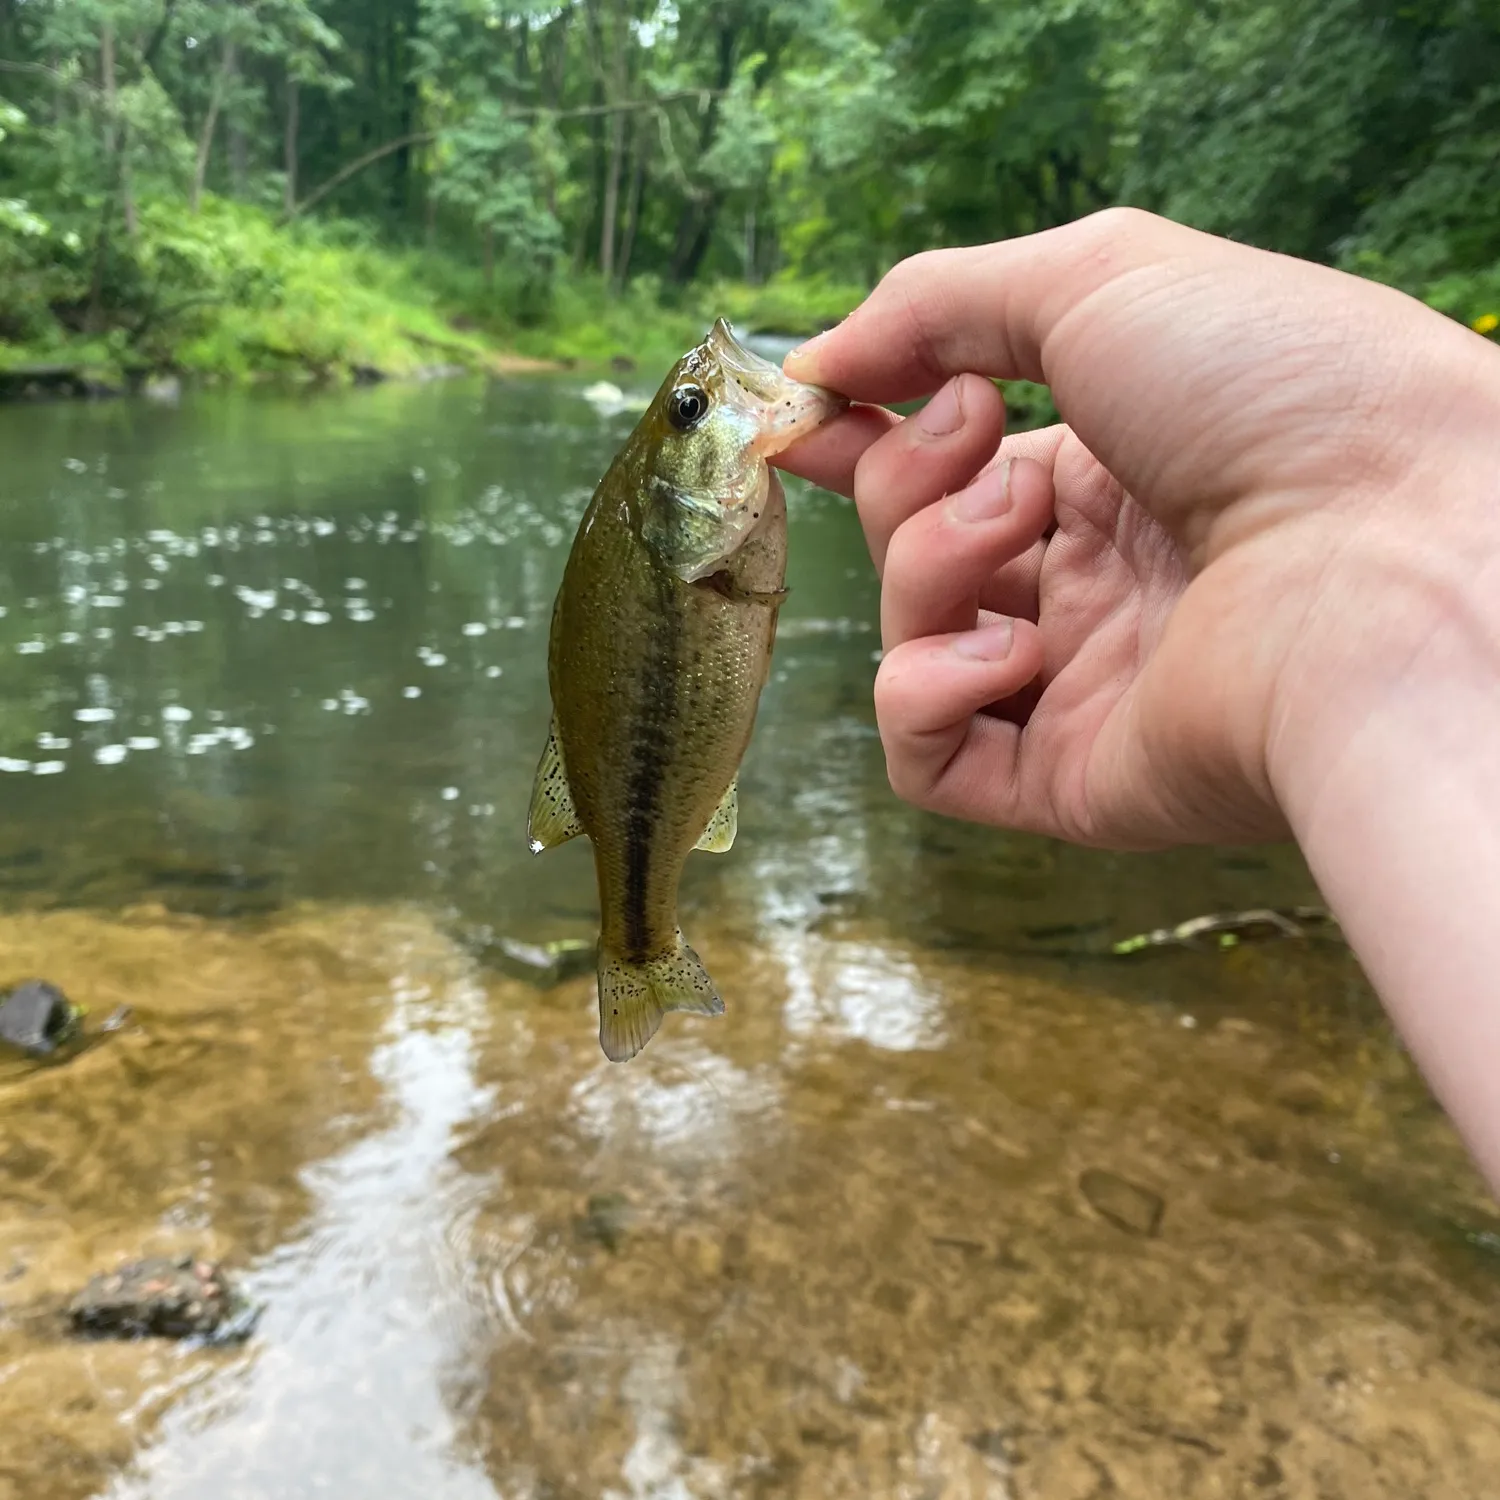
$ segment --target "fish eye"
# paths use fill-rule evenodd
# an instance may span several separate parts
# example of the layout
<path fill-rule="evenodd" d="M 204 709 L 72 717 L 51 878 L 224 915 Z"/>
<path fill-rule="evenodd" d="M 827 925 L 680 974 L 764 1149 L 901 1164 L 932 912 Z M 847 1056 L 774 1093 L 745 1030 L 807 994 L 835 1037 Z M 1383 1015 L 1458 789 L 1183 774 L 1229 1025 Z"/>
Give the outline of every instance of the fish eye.
<path fill-rule="evenodd" d="M 668 414 L 671 424 L 680 431 L 688 431 L 698 424 L 707 413 L 709 404 L 707 395 L 699 386 L 685 385 L 674 390 L 669 401 Z"/>

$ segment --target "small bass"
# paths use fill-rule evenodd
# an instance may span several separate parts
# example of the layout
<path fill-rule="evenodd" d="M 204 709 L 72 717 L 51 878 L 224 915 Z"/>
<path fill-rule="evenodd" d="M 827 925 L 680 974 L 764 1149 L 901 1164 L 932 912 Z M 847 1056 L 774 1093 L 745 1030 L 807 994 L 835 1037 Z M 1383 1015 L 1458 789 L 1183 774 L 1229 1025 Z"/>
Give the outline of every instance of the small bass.
<path fill-rule="evenodd" d="M 765 461 L 847 405 L 843 399 L 796 381 L 743 347 L 723 320 L 678 362 L 599 484 L 578 528 L 553 611 L 549 650 L 552 721 L 531 799 L 527 833 L 534 854 L 585 833 L 593 844 L 601 915 L 598 966 L 601 1047 L 611 1061 L 630 1059 L 653 1037 L 667 1010 L 722 1015 L 724 1001 L 676 923 L 679 880 L 691 850 L 729 850 L 737 824 L 737 777 L 768 671 L 786 569 L 786 513 L 782 484 Z"/>

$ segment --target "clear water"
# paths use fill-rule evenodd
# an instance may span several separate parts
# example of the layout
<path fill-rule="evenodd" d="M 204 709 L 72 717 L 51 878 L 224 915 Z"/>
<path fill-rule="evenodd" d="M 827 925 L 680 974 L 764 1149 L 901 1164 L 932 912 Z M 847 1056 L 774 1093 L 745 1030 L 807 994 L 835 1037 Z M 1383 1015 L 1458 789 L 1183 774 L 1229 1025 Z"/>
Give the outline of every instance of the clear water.
<path fill-rule="evenodd" d="M 598 416 L 571 378 L 0 410 L 0 979 L 46 975 L 91 1009 L 131 1004 L 131 1027 L 57 1069 L 0 1060 L 0 1497 L 430 1496 L 1158 1496 L 1500 1496 L 1500 1220 L 1341 948 L 1308 941 L 1113 960 L 1107 940 L 1214 910 L 1316 900 L 1304 867 L 1285 849 L 1115 857 L 953 824 L 908 810 L 889 794 L 870 707 L 878 597 L 850 506 L 793 486 L 790 597 L 742 788 L 736 849 L 691 861 L 682 921 L 727 996 L 724 1020 L 672 1019 L 638 1062 L 612 1069 L 598 1052 L 588 978 L 540 990 L 497 967 L 490 941 L 591 936 L 595 898 L 586 846 L 529 856 L 521 825 L 547 718 L 544 635 L 574 523 L 632 416 Z M 121 1258 L 190 1251 L 222 1258 L 267 1311 L 243 1349 L 72 1343 L 59 1330 L 66 1295 Z M 1090 1171 L 1138 1185 L 1165 1205 L 1154 1236 L 1116 1225 L 1079 1186 Z"/>

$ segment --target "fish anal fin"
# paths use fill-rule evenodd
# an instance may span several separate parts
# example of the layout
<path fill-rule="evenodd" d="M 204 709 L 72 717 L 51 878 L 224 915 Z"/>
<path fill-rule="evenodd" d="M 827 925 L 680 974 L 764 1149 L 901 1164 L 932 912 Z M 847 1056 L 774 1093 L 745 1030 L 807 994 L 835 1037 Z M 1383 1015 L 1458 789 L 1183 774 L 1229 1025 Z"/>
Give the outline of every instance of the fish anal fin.
<path fill-rule="evenodd" d="M 598 976 L 601 1048 L 611 1062 L 622 1062 L 637 1054 L 657 1032 L 666 1011 L 682 1011 L 710 1016 L 723 1014 L 724 1004 L 700 959 L 678 932 L 674 954 L 633 964 L 600 942 L 598 961 Z"/>
<path fill-rule="evenodd" d="M 704 832 L 695 845 L 695 849 L 710 852 L 726 852 L 732 847 L 737 831 L 737 775 L 731 781 L 713 814 Z"/>
<path fill-rule="evenodd" d="M 566 842 L 584 832 L 573 802 L 554 717 L 549 729 L 548 739 L 536 773 L 527 821 L 527 835 L 532 853 L 538 853 Z"/>

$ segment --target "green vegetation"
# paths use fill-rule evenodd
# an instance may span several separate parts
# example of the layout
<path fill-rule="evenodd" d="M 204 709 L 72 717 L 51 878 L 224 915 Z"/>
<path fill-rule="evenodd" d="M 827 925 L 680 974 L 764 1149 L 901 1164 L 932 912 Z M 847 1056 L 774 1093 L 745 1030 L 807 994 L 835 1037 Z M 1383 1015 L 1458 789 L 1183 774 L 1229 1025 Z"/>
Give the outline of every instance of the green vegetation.
<path fill-rule="evenodd" d="M 1134 202 L 1215 231 L 1335 264 L 1403 286 L 1486 334 L 1500 326 L 1500 12 L 1490 0 L 1029 0 L 451 0 L 0 0 L 0 364 L 45 360 L 236 379 L 267 371 L 326 377 L 493 361 L 501 349 L 548 360 L 664 362 L 719 311 L 752 328 L 807 333 L 839 317 L 895 259 L 934 244 L 981 241 L 1053 225 L 1114 202 Z"/>

